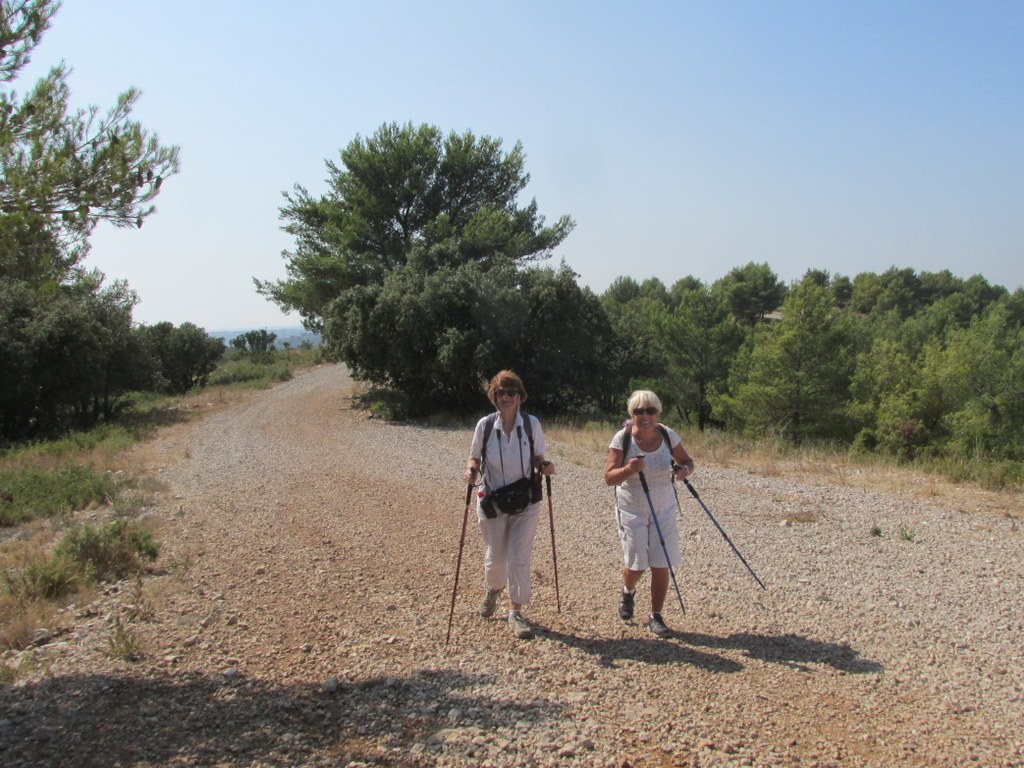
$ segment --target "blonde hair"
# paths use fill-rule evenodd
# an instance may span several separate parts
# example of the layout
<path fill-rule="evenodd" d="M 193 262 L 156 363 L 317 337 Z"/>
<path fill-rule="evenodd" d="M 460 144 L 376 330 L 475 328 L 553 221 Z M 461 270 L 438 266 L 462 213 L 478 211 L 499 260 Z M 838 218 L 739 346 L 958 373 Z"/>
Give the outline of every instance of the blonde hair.
<path fill-rule="evenodd" d="M 500 388 L 510 389 L 514 388 L 518 390 L 520 405 L 527 400 L 527 394 L 521 378 L 514 372 L 506 369 L 498 372 L 491 380 L 487 392 L 487 396 L 490 402 L 497 407 L 496 390 Z"/>
<path fill-rule="evenodd" d="M 662 408 L 662 404 L 659 398 L 653 391 L 647 390 L 636 390 L 630 395 L 627 405 L 627 413 L 632 417 L 634 409 L 642 407 L 655 407 L 660 415 Z"/>

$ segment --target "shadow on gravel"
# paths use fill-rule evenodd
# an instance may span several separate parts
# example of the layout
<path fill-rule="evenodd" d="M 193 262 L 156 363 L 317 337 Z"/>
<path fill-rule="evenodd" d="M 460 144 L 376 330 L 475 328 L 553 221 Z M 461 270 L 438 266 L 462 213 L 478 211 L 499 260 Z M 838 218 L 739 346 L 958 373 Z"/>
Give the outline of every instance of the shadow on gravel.
<path fill-rule="evenodd" d="M 355 760 L 373 766 L 416 768 L 435 764 L 443 739 L 430 737 L 446 728 L 498 730 L 520 720 L 533 721 L 561 717 L 560 707 L 545 701 L 517 701 L 475 697 L 471 690 L 489 680 L 444 669 L 403 678 L 372 679 L 356 684 L 341 683 L 333 693 L 318 685 L 286 685 L 241 677 L 190 675 L 137 678 L 106 676 L 60 677 L 18 687 L 0 686 L 0 765 L 9 768 L 70 765 L 103 768 L 131 765 L 224 766 L 339 766 Z M 468 741 L 460 748 L 473 750 Z"/>
<path fill-rule="evenodd" d="M 672 642 L 672 638 L 666 639 L 635 639 L 581 638 L 548 629 L 543 632 L 543 637 L 598 657 L 599 666 L 616 669 L 616 662 L 628 660 L 652 664 L 683 664 L 721 673 L 734 673 L 742 670 L 743 666 L 737 662 L 715 654 L 710 654 Z M 676 633 L 674 639 L 681 636 Z"/>
<path fill-rule="evenodd" d="M 802 671 L 811 671 L 806 664 L 824 664 L 851 674 L 864 674 L 882 672 L 885 666 L 878 662 L 860 658 L 859 653 L 846 645 L 821 642 L 795 635 L 767 636 L 745 633 L 735 634 L 723 637 L 698 633 L 681 632 L 676 634 L 677 638 L 691 645 L 721 649 L 742 651 L 749 657 L 768 662 L 781 663 Z"/>

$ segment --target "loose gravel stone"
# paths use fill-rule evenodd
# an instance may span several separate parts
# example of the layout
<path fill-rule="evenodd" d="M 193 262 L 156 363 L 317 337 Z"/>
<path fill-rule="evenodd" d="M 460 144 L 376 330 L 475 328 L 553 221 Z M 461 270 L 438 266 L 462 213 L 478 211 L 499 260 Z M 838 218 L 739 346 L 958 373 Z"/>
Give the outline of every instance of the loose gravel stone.
<path fill-rule="evenodd" d="M 675 635 L 658 640 L 644 627 L 650 596 L 641 582 L 635 621 L 622 622 L 616 612 L 620 562 L 610 491 L 601 478 L 604 458 L 550 441 L 561 611 L 556 610 L 551 534 L 546 517 L 538 531 L 533 563 L 535 640 L 516 640 L 500 617 L 480 619 L 482 546 L 469 520 L 450 641 L 445 643 L 466 493 L 461 481 L 470 430 L 382 423 L 352 409 L 353 383 L 341 366 L 323 366 L 198 421 L 171 427 L 135 452 L 158 488 L 146 510 L 158 522 L 162 553 L 140 603 L 134 584 L 110 585 L 92 605 L 60 614 L 68 626 L 39 633 L 39 644 L 3 660 L 19 676 L 0 688 L 0 765 L 14 766 L 96 765 L 367 766 L 733 766 L 1024 765 L 1024 570 L 1024 538 L 1015 515 L 966 512 L 956 499 L 874 489 L 823 477 L 767 475 L 698 460 L 693 486 L 766 585 L 762 591 L 691 495 L 680 494 L 683 561 L 677 573 L 687 612 L 670 603 L 664 613 Z M 142 651 L 132 663 L 109 653 L 117 618 Z"/>

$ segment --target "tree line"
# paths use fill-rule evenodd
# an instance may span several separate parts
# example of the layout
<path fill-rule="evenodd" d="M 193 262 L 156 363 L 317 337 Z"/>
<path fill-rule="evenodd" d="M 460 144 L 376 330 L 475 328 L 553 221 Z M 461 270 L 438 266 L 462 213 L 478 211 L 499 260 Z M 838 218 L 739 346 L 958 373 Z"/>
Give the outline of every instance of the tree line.
<path fill-rule="evenodd" d="M 984 280 L 895 268 L 847 277 L 814 270 L 787 286 L 764 264 L 750 263 L 709 284 L 688 276 L 671 284 L 622 276 L 598 296 L 566 264 L 550 265 L 550 258 L 576 225 L 568 215 L 548 224 L 534 200 L 522 200 L 529 181 L 523 147 L 469 132 L 445 134 L 435 126 L 392 123 L 351 141 L 327 167 L 327 193 L 314 196 L 299 184 L 286 194 L 280 217 L 294 242 L 282 281 L 256 281 L 258 291 L 322 335 L 324 353 L 347 364 L 355 377 L 391 394 L 394 414 L 415 417 L 439 411 L 467 415 L 488 407 L 481 385 L 498 369 L 513 366 L 529 383 L 531 409 L 578 420 L 617 418 L 629 390 L 645 384 L 660 393 L 672 418 L 693 425 L 802 442 L 815 440 L 911 459 L 923 456 L 995 463 L 1020 480 L 1024 451 L 1024 296 Z M 115 417 L 132 390 L 180 392 L 205 384 L 226 347 L 194 324 L 138 326 L 131 317 L 138 298 L 126 284 L 84 267 L 91 232 L 101 220 L 120 227 L 142 227 L 165 180 L 178 172 L 178 146 L 166 146 L 130 117 L 138 91 L 125 91 L 109 111 L 68 109 L 67 69 L 61 64 L 22 95 L 11 87 L 60 5 L 56 0 L 0 0 L 0 438 L 9 441 L 48 436 Z M 258 357 L 274 346 L 272 334 L 253 332 L 231 344 Z"/>
<path fill-rule="evenodd" d="M 619 415 L 626 393 L 642 384 L 660 392 L 671 417 L 703 429 L 718 428 L 798 442 L 823 441 L 907 459 L 923 456 L 1006 462 L 1019 480 L 1024 449 L 1024 293 L 989 284 L 981 275 L 961 280 L 947 271 L 931 273 L 893 267 L 882 274 L 866 272 L 850 277 L 812 269 L 794 284 L 784 284 L 767 264 L 749 263 L 708 284 L 689 276 L 672 283 L 621 276 L 600 296 L 582 285 L 567 264 L 544 264 L 575 226 L 567 215 L 548 225 L 534 201 L 519 203 L 529 180 L 520 143 L 505 151 L 495 138 L 443 132 L 434 126 L 390 123 L 367 138 L 356 136 L 327 167 L 328 192 L 315 197 L 299 184 L 287 195 L 281 216 L 296 245 L 286 253 L 287 279 L 258 282 L 258 290 L 285 310 L 299 311 L 307 327 L 322 333 L 326 351 L 349 366 L 355 377 L 393 393 L 396 414 L 414 417 L 434 412 L 473 413 L 487 407 L 481 384 L 495 371 L 511 365 L 529 382 L 531 409 L 581 420 Z"/>

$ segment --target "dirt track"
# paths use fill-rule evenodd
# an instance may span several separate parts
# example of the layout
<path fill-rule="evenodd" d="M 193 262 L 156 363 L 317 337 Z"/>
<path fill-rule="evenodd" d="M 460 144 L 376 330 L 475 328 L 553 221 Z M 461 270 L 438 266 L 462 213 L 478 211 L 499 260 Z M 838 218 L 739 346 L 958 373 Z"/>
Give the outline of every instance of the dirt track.
<path fill-rule="evenodd" d="M 549 526 L 541 524 L 535 550 L 534 641 L 516 641 L 502 621 L 477 618 L 481 550 L 471 515 L 451 645 L 444 644 L 465 492 L 460 483 L 469 432 L 382 424 L 350 409 L 351 382 L 341 367 L 323 367 L 199 422 L 174 428 L 138 453 L 166 488 L 147 513 L 160 523 L 164 552 L 140 594 L 134 584 L 111 585 L 96 603 L 67 611 L 65 633 L 23 655 L 39 672 L 0 689 L 0 766 L 247 766 L 446 765 L 713 766 L 1024 766 L 1024 537 L 1014 518 L 967 514 L 947 502 L 757 475 L 699 462 L 694 484 L 770 589 L 760 590 L 691 498 L 682 499 L 684 563 L 678 573 L 688 612 L 666 612 L 676 637 L 658 641 L 639 623 L 624 624 L 615 614 L 618 555 L 601 455 L 581 458 L 554 443 L 547 454 L 559 464 L 554 489 L 561 612 L 556 611 Z M 109 658 L 116 616 L 140 644 L 142 657 L 132 662 Z M 896 535 L 901 526 L 915 533 L 911 542 Z"/>

